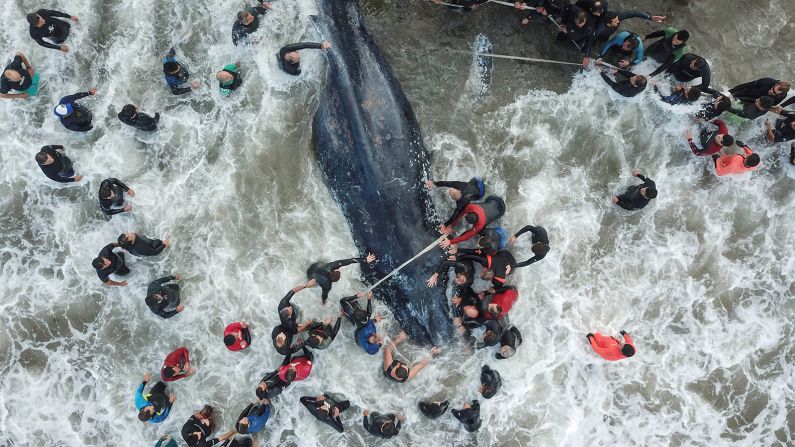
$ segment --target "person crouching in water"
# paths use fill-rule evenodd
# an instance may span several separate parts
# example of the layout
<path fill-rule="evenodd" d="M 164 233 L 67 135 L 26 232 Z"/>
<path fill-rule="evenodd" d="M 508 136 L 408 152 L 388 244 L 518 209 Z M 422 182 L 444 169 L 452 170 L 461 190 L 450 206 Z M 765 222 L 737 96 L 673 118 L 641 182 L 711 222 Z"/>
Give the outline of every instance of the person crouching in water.
<path fill-rule="evenodd" d="M 396 346 L 406 340 L 408 335 L 402 330 L 397 337 L 388 344 L 384 351 L 382 370 L 385 377 L 394 382 L 403 383 L 415 377 L 420 371 L 426 367 L 432 358 L 441 353 L 441 348 L 437 347 L 432 348 L 430 356 L 424 358 L 411 367 L 407 364 L 399 361 L 393 358 L 393 352 L 396 348 Z"/>
<path fill-rule="evenodd" d="M 586 334 L 586 337 L 596 353 L 606 360 L 611 361 L 615 361 L 631 357 L 635 354 L 636 350 L 633 342 L 628 333 L 622 330 L 620 333 L 623 337 L 623 342 L 614 337 L 601 335 L 599 332 Z"/>

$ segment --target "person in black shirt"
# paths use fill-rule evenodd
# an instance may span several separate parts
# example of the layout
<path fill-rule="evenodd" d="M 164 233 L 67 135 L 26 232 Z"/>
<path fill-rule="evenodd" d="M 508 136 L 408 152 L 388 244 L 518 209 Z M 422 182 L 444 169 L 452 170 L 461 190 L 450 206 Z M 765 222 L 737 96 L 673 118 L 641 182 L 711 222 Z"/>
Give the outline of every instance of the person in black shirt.
<path fill-rule="evenodd" d="M 594 41 L 593 36 L 595 31 L 594 26 L 594 19 L 584 10 L 577 6 L 572 6 L 568 10 L 559 28 L 558 40 L 565 40 L 566 37 L 570 38 L 583 54 L 583 66 L 587 66 L 590 61 L 590 54 Z"/>
<path fill-rule="evenodd" d="M 746 103 L 766 96 L 770 97 L 773 105 L 777 105 L 785 100 L 790 89 L 790 84 L 787 82 L 770 78 L 762 78 L 757 80 L 741 84 L 734 87 L 729 90 L 732 96 L 737 99 Z"/>
<path fill-rule="evenodd" d="M 774 100 L 768 96 L 763 96 L 756 99 L 743 97 L 740 101 L 743 105 L 743 109 L 737 109 L 733 107 L 729 109 L 730 112 L 740 117 L 753 120 L 764 115 L 774 107 Z"/>
<path fill-rule="evenodd" d="M 453 416 L 462 423 L 466 431 L 471 432 L 477 431 L 481 426 L 482 423 L 479 412 L 480 408 L 478 400 L 472 400 L 474 401 L 464 403 L 462 410 L 454 409 L 452 411 Z"/>
<path fill-rule="evenodd" d="M 339 330 L 344 313 L 342 309 L 340 309 L 337 319 L 333 327 L 331 325 L 332 318 L 330 317 L 322 322 L 314 322 L 309 325 L 304 332 L 304 345 L 308 346 L 314 349 L 322 350 L 327 349 L 336 337 Z"/>
<path fill-rule="evenodd" d="M 647 85 L 647 80 L 644 76 L 635 74 L 629 71 L 623 70 L 614 70 L 613 73 L 615 74 L 616 80 L 611 79 L 608 75 L 604 73 L 601 63 L 597 61 L 596 66 L 602 77 L 614 91 L 625 97 L 633 97 L 643 92 Z"/>
<path fill-rule="evenodd" d="M 500 340 L 500 345 L 499 352 L 494 355 L 498 360 L 510 358 L 515 354 L 517 349 L 522 343 L 522 338 L 520 332 L 515 326 L 511 326 L 505 331 L 504 331 Z"/>
<path fill-rule="evenodd" d="M 296 352 L 302 348 L 302 343 L 293 344 L 292 341 L 294 336 L 303 331 L 315 321 L 311 320 L 299 325 L 298 321 L 300 317 L 300 310 L 295 304 L 290 303 L 294 294 L 312 285 L 307 284 L 295 286 L 285 295 L 279 303 L 277 309 L 280 320 L 280 325 L 276 326 L 272 332 L 272 341 L 275 348 L 280 354 L 285 355 Z"/>
<path fill-rule="evenodd" d="M 610 39 L 623 21 L 632 18 L 641 18 L 650 21 L 661 23 L 666 19 L 666 16 L 661 16 L 657 15 L 653 16 L 645 12 L 637 10 L 631 10 L 629 11 L 605 12 L 603 20 L 596 21 L 595 31 L 593 39 L 597 41 L 606 41 Z"/>
<path fill-rule="evenodd" d="M 690 34 L 688 30 L 676 30 L 672 28 L 653 32 L 646 35 L 644 39 L 660 39 L 648 45 L 644 52 L 645 56 L 654 60 L 662 65 L 657 69 L 661 72 L 666 69 L 678 59 L 686 50 L 687 44 Z"/>
<path fill-rule="evenodd" d="M 167 83 L 173 95 L 182 95 L 198 88 L 200 84 L 197 80 L 192 81 L 188 86 L 184 86 L 189 80 L 190 74 L 186 66 L 176 60 L 176 52 L 174 48 L 171 48 L 163 60 L 163 72 Z"/>
<path fill-rule="evenodd" d="M 256 396 L 261 399 L 270 399 L 280 394 L 284 388 L 288 387 L 290 383 L 281 380 L 279 376 L 279 369 L 276 369 L 262 378 L 255 391 Z"/>
<path fill-rule="evenodd" d="M 34 80 L 38 78 L 35 71 L 24 54 L 18 51 L 11 63 L 6 66 L 0 78 L 0 98 L 11 99 L 24 99 L 37 92 L 29 90 L 34 83 Z M 21 93 L 9 93 L 13 90 Z"/>
<path fill-rule="evenodd" d="M 631 174 L 644 182 L 640 185 L 636 185 L 628 187 L 625 193 L 618 196 L 613 197 L 613 202 L 619 206 L 627 210 L 635 210 L 644 208 L 651 200 L 657 197 L 657 189 L 654 181 L 643 176 L 636 168 Z"/>
<path fill-rule="evenodd" d="M 72 161 L 65 155 L 63 146 L 59 145 L 49 145 L 42 147 L 40 151 L 36 154 L 35 158 L 39 166 L 46 176 L 52 180 L 62 183 L 77 182 L 81 181 L 82 175 L 76 175 L 73 169 Z"/>
<path fill-rule="evenodd" d="M 446 412 L 449 405 L 449 400 L 445 400 L 443 401 L 420 401 L 418 405 L 419 405 L 420 411 L 427 417 L 431 419 L 436 419 Z"/>
<path fill-rule="evenodd" d="M 482 396 L 487 399 L 493 398 L 502 386 L 502 381 L 500 373 L 486 365 L 485 364 L 482 368 L 480 377 L 481 385 L 479 390 Z"/>
<path fill-rule="evenodd" d="M 94 267 L 99 278 L 104 284 L 114 286 L 127 286 L 127 281 L 118 282 L 110 279 L 108 275 L 112 274 L 124 276 L 130 273 L 129 268 L 125 265 L 124 254 L 120 252 L 115 252 L 112 250 L 120 245 L 112 243 L 107 245 L 101 250 L 96 258 L 92 262 L 92 266 Z"/>
<path fill-rule="evenodd" d="M 774 143 L 778 143 L 788 141 L 795 140 L 795 118 L 791 117 L 786 119 L 778 119 L 774 127 L 770 120 L 766 120 L 765 124 L 766 128 L 766 135 L 769 142 Z M 795 148 L 795 141 L 793 145 Z"/>
<path fill-rule="evenodd" d="M 151 311 L 155 314 L 163 318 L 167 319 L 184 310 L 184 306 L 180 302 L 180 287 L 176 284 L 167 284 L 172 281 L 178 281 L 183 278 L 179 275 L 173 275 L 153 280 L 148 287 L 145 302 Z"/>
<path fill-rule="evenodd" d="M 534 256 L 522 262 L 513 265 L 514 268 L 518 268 L 530 265 L 543 259 L 549 251 L 549 240 L 546 230 L 542 227 L 536 227 L 531 225 L 527 225 L 510 237 L 507 244 L 514 245 L 518 237 L 529 231 L 533 234 L 531 240 L 532 244 L 531 249 L 534 254 Z"/>
<path fill-rule="evenodd" d="M 325 51 L 331 46 L 329 42 L 323 41 L 322 43 L 306 42 L 301 42 L 287 45 L 281 48 L 277 56 L 280 68 L 288 74 L 296 76 L 301 73 L 300 64 L 300 57 L 299 50 L 308 49 L 320 49 Z"/>
<path fill-rule="evenodd" d="M 701 77 L 701 84 L 698 86 L 702 92 L 713 94 L 719 94 L 716 90 L 709 88 L 711 80 L 711 70 L 709 65 L 703 57 L 695 55 L 691 53 L 687 53 L 679 59 L 668 66 L 662 65 L 649 75 L 652 77 L 664 72 L 671 73 L 678 82 L 689 82 Z"/>
<path fill-rule="evenodd" d="M 463 212 L 464 208 L 473 201 L 481 199 L 485 194 L 485 187 L 481 179 L 473 178 L 467 182 L 455 181 L 441 181 L 425 180 L 425 187 L 430 190 L 434 187 L 447 187 L 449 196 L 456 202 L 456 208 L 449 218 L 440 226 L 440 231 L 444 232 Z"/>
<path fill-rule="evenodd" d="M 267 10 L 272 9 L 272 5 L 264 0 L 259 1 L 260 6 L 251 7 L 237 13 L 237 19 L 233 25 L 232 36 L 233 44 L 238 45 L 242 43 L 247 43 L 249 35 L 255 32 L 258 28 L 260 23 L 259 16 L 265 14 Z"/>
<path fill-rule="evenodd" d="M 365 262 L 370 263 L 376 261 L 376 256 L 369 252 L 366 257 L 354 258 L 340 260 L 329 263 L 316 262 L 310 265 L 307 271 L 307 279 L 311 282 L 307 282 L 306 287 L 310 288 L 319 285 L 322 290 L 322 304 L 326 303 L 333 283 L 339 280 L 341 275 L 339 269 L 344 266 L 352 264 L 356 262 L 361 263 Z M 311 280 L 316 280 L 312 283 Z"/>
<path fill-rule="evenodd" d="M 344 428 L 340 416 L 341 412 L 345 411 L 350 407 L 350 403 L 341 396 L 337 396 L 331 393 L 326 392 L 321 395 L 316 397 L 308 396 L 302 396 L 300 399 L 301 404 L 317 419 L 322 422 L 327 424 L 340 433 L 344 433 Z"/>
<path fill-rule="evenodd" d="M 155 256 L 161 254 L 170 244 L 170 240 L 151 239 L 145 236 L 132 232 L 129 233 L 121 234 L 117 239 L 119 246 L 134 256 Z"/>
<path fill-rule="evenodd" d="M 161 115 L 157 112 L 154 117 L 148 115 L 140 112 L 136 106 L 131 104 L 126 104 L 118 115 L 119 120 L 123 123 L 143 131 L 155 131 Z"/>
<path fill-rule="evenodd" d="M 713 95 L 713 100 L 709 102 L 698 112 L 693 116 L 698 120 L 711 121 L 731 109 L 732 105 L 730 98 L 721 94 Z"/>
<path fill-rule="evenodd" d="M 401 424 L 405 420 L 402 415 L 397 415 L 393 413 L 383 414 L 376 412 L 371 413 L 366 408 L 363 412 L 363 425 L 366 431 L 375 436 L 380 438 L 387 439 L 397 436 L 401 428 Z"/>
<path fill-rule="evenodd" d="M 99 201 L 102 212 L 110 216 L 124 212 L 130 212 L 133 207 L 129 204 L 124 205 L 124 193 L 127 192 L 131 197 L 135 197 L 134 190 L 115 178 L 109 178 L 102 181 L 99 190 Z"/>
<path fill-rule="evenodd" d="M 34 13 L 27 14 L 26 18 L 30 26 L 29 31 L 30 36 L 41 46 L 53 49 L 57 49 L 65 53 L 69 51 L 69 47 L 62 43 L 67 39 L 70 29 L 70 23 L 57 19 L 56 17 L 68 18 L 75 22 L 79 21 L 78 16 L 71 16 L 68 14 L 53 10 L 40 9 Z M 43 40 L 48 39 L 50 42 Z"/>
<path fill-rule="evenodd" d="M 83 97 L 96 95 L 96 89 L 92 88 L 87 91 L 65 96 L 60 99 L 59 103 L 54 109 L 54 113 L 59 119 L 62 125 L 69 130 L 77 132 L 87 132 L 93 129 L 92 121 L 93 116 L 89 109 L 75 102 Z"/>

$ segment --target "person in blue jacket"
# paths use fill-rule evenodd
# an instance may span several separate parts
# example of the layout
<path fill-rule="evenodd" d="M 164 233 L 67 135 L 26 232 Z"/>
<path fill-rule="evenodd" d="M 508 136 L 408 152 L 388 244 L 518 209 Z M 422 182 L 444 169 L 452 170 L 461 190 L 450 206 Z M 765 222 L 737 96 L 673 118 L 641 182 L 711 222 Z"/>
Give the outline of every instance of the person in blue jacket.
<path fill-rule="evenodd" d="M 170 395 L 166 393 L 166 385 L 159 381 L 150 389 L 149 393 L 144 394 L 144 390 L 147 383 L 151 378 L 150 374 L 146 373 L 136 392 L 135 401 L 136 408 L 139 410 L 138 419 L 143 422 L 158 423 L 164 421 L 168 416 L 173 403 L 176 399 L 175 394 Z"/>
<path fill-rule="evenodd" d="M 164 434 L 157 442 L 154 447 L 178 447 L 178 444 L 176 440 L 172 438 L 168 434 Z"/>
<path fill-rule="evenodd" d="M 163 68 L 165 79 L 173 95 L 180 95 L 185 94 L 199 87 L 199 82 L 194 80 L 189 85 L 185 85 L 189 80 L 190 74 L 187 68 L 182 64 L 176 60 L 176 53 L 174 48 L 171 48 L 167 54 L 163 59 Z"/>
<path fill-rule="evenodd" d="M 608 56 L 615 58 L 616 62 L 609 60 L 607 61 L 612 63 L 623 69 L 638 64 L 644 60 L 644 48 L 641 37 L 634 33 L 623 31 L 607 42 L 602 48 L 599 59 L 603 59 Z"/>
<path fill-rule="evenodd" d="M 263 429 L 271 414 L 271 407 L 270 400 L 266 398 L 261 400 L 256 399 L 243 410 L 239 417 L 235 427 L 236 431 L 241 434 L 250 434 L 259 432 Z"/>
<path fill-rule="evenodd" d="M 376 323 L 381 321 L 382 317 L 379 313 L 372 319 L 370 318 L 372 314 L 372 301 L 373 295 L 370 291 L 367 296 L 367 306 L 366 311 L 361 309 L 357 300 L 364 297 L 364 292 L 360 292 L 356 295 L 340 299 L 340 304 L 343 312 L 350 322 L 356 326 L 354 337 L 356 344 L 364 349 L 368 354 L 373 355 L 377 354 L 382 344 L 382 338 L 377 332 Z"/>
<path fill-rule="evenodd" d="M 54 109 L 54 113 L 59 119 L 62 125 L 69 130 L 77 132 L 85 132 L 89 131 L 93 128 L 92 123 L 93 116 L 89 110 L 85 107 L 76 103 L 76 101 L 87 96 L 92 96 L 96 94 L 96 89 L 91 87 L 88 91 L 62 97 L 58 104 Z"/>

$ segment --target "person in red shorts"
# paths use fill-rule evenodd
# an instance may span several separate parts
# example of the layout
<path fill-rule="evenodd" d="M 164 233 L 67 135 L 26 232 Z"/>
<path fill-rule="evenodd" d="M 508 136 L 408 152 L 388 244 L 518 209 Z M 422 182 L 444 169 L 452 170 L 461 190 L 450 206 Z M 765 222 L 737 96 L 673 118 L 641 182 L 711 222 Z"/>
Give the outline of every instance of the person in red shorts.
<path fill-rule="evenodd" d="M 166 382 L 171 381 L 175 381 L 192 375 L 197 371 L 193 368 L 191 368 L 189 356 L 189 351 L 184 347 L 180 347 L 171 353 L 165 358 L 164 363 L 161 369 L 161 379 Z"/>
<path fill-rule="evenodd" d="M 607 361 L 615 361 L 630 357 L 635 354 L 635 347 L 633 342 L 628 333 L 622 330 L 620 333 L 624 339 L 624 343 L 614 337 L 601 335 L 599 332 L 594 333 L 590 333 L 586 336 L 595 352 Z"/>
<path fill-rule="evenodd" d="M 234 351 L 238 351 L 247 348 L 251 342 L 251 336 L 248 324 L 242 321 L 233 323 L 227 326 L 224 331 L 224 343 L 229 350 Z"/>

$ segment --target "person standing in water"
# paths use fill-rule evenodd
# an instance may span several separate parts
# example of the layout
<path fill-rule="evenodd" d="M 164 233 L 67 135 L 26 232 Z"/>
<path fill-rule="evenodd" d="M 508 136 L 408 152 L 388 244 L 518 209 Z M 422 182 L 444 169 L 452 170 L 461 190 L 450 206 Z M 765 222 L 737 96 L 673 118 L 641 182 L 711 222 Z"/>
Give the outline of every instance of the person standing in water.
<path fill-rule="evenodd" d="M 140 235 L 134 232 L 120 234 L 117 240 L 119 246 L 126 251 L 135 256 L 155 256 L 161 254 L 164 250 L 170 246 L 170 240 L 151 239 L 143 235 Z"/>
<path fill-rule="evenodd" d="M 232 64 L 228 64 L 223 67 L 222 70 L 216 73 L 216 78 L 219 82 L 219 87 L 220 91 L 223 96 L 229 96 L 238 88 L 242 85 L 242 79 L 240 73 L 240 63 L 238 62 Z"/>
<path fill-rule="evenodd" d="M 644 208 L 651 200 L 657 197 L 657 192 L 656 185 L 654 181 L 642 175 L 639 170 L 634 169 L 631 174 L 644 182 L 640 185 L 629 186 L 623 194 L 613 197 L 613 203 L 627 210 L 635 210 Z"/>
<path fill-rule="evenodd" d="M 753 171 L 760 167 L 760 158 L 758 154 L 753 153 L 751 149 L 739 140 L 737 144 L 742 149 L 742 153 L 727 154 L 721 155 L 715 153 L 712 157 L 715 166 L 717 175 L 722 176 L 732 174 L 736 174 Z"/>
<path fill-rule="evenodd" d="M 790 83 L 772 78 L 762 78 L 757 80 L 738 85 L 730 89 L 729 91 L 733 97 L 744 102 L 752 102 L 765 96 L 770 97 L 773 106 L 780 104 L 786 99 L 791 86 Z"/>
<path fill-rule="evenodd" d="M 50 145 L 42 147 L 35 157 L 36 161 L 43 172 L 49 179 L 62 183 L 79 182 L 82 180 L 83 176 L 75 174 L 72 161 L 65 153 L 64 147 L 60 145 Z"/>
<path fill-rule="evenodd" d="M 481 370 L 480 380 L 481 384 L 479 391 L 484 398 L 487 399 L 493 398 L 502 386 L 502 381 L 500 373 L 486 365 L 484 365 Z"/>
<path fill-rule="evenodd" d="M 223 340 L 226 347 L 231 351 L 239 351 L 247 348 L 250 344 L 252 339 L 248 323 L 242 321 L 229 324 L 224 331 L 224 336 Z"/>
<path fill-rule="evenodd" d="M 344 427 L 340 417 L 341 413 L 350 408 L 350 402 L 342 397 L 327 392 L 316 397 L 308 396 L 302 396 L 300 399 L 301 404 L 318 420 L 330 426 L 340 433 L 344 433 Z"/>
<path fill-rule="evenodd" d="M 99 278 L 105 285 L 116 286 L 127 286 L 127 281 L 118 282 L 110 279 L 108 275 L 115 274 L 113 275 L 125 276 L 130 273 L 129 268 L 125 265 L 124 254 L 119 252 L 112 251 L 120 244 L 112 243 L 107 245 L 101 250 L 96 258 L 92 262 L 92 266 L 94 267 Z"/>
<path fill-rule="evenodd" d="M 513 265 L 513 269 L 528 266 L 545 258 L 550 249 L 547 231 L 542 227 L 538 226 L 526 225 L 509 238 L 508 243 L 510 245 L 515 245 L 517 238 L 529 231 L 532 235 L 531 242 L 531 251 L 533 252 L 534 256 L 522 262 L 517 263 Z"/>
<path fill-rule="evenodd" d="M 260 20 L 259 16 L 264 15 L 268 10 L 272 9 L 272 4 L 263 0 L 259 0 L 259 6 L 249 7 L 237 13 L 237 20 L 234 22 L 232 32 L 232 41 L 235 46 L 246 43 L 250 40 L 249 35 L 257 31 L 260 24 Z"/>
<path fill-rule="evenodd" d="M 87 108 L 81 105 L 76 103 L 76 101 L 87 96 L 92 96 L 96 95 L 96 88 L 91 88 L 86 92 L 82 92 L 71 95 L 65 96 L 60 99 L 59 103 L 54 109 L 54 113 L 59 119 L 62 125 L 69 130 L 77 132 L 87 132 L 93 129 L 92 121 L 93 116 Z"/>
<path fill-rule="evenodd" d="M 18 51 L 10 64 L 6 66 L 0 77 L 0 98 L 11 99 L 24 99 L 37 94 L 39 83 L 39 75 L 32 66 L 24 54 Z M 12 90 L 19 93 L 11 93 Z"/>
<path fill-rule="evenodd" d="M 29 35 L 41 46 L 47 48 L 56 49 L 66 53 L 70 51 L 69 47 L 64 44 L 69 34 L 71 25 L 68 22 L 58 19 L 58 17 L 71 19 L 75 23 L 79 21 L 78 17 L 54 10 L 40 9 L 34 13 L 27 14 L 26 19 L 29 24 Z"/>
<path fill-rule="evenodd" d="M 288 354 L 283 361 L 282 364 L 278 370 L 278 376 L 280 380 L 286 384 L 285 387 L 294 382 L 306 379 L 311 373 L 313 367 L 314 357 L 313 353 L 304 346 L 302 349 L 302 356 L 295 357 L 291 354 Z"/>
<path fill-rule="evenodd" d="M 337 319 L 333 327 L 331 325 L 332 317 L 327 318 L 324 322 L 314 322 L 308 326 L 304 332 L 304 345 L 308 346 L 314 349 L 322 350 L 327 349 L 336 337 L 339 330 L 344 313 L 341 308 Z"/>
<path fill-rule="evenodd" d="M 216 445 L 234 436 L 237 431 L 231 430 L 215 438 L 208 439 L 215 430 L 214 409 L 209 405 L 205 405 L 201 410 L 193 414 L 183 426 L 181 430 L 181 435 L 189 447 L 204 447 Z"/>
<path fill-rule="evenodd" d="M 698 156 L 709 156 L 717 153 L 723 148 L 733 146 L 735 142 L 734 138 L 730 135 L 726 124 L 721 120 L 715 120 L 711 123 L 714 127 L 705 126 L 700 135 L 701 149 L 694 142 L 692 132 L 687 128 L 684 133 L 692 153 Z"/>
<path fill-rule="evenodd" d="M 768 120 L 766 120 L 765 127 L 765 136 L 770 143 L 777 143 L 795 140 L 795 123 L 795 118 L 777 120 L 775 126 Z M 795 165 L 795 141 L 791 143 L 790 155 L 789 160 L 792 165 Z"/>
<path fill-rule="evenodd" d="M 661 72 L 667 69 L 685 54 L 687 49 L 687 44 L 690 34 L 687 30 L 678 30 L 672 27 L 668 27 L 663 30 L 653 32 L 646 35 L 644 39 L 659 39 L 652 43 L 646 48 L 645 55 L 650 58 L 661 64 L 658 70 Z"/>
<path fill-rule="evenodd" d="M 130 212 L 133 207 L 129 204 L 125 204 L 124 197 L 125 191 L 131 197 L 135 197 L 135 191 L 119 180 L 115 178 L 108 178 L 101 182 L 99 190 L 99 205 L 102 212 L 107 215 L 110 216 L 124 212 Z"/>
<path fill-rule="evenodd" d="M 354 334 L 354 339 L 357 345 L 363 349 L 370 355 L 376 355 L 382 345 L 382 338 L 377 332 L 376 323 L 380 322 L 382 318 L 381 314 L 376 314 L 371 320 L 373 295 L 371 291 L 366 295 L 367 303 L 366 310 L 362 310 L 358 302 L 358 298 L 365 298 L 365 292 L 359 292 L 355 295 L 340 299 L 340 305 L 344 314 L 348 319 L 356 328 Z"/>
<path fill-rule="evenodd" d="M 176 52 L 174 48 L 171 48 L 168 53 L 163 59 L 163 72 L 167 83 L 173 95 L 180 95 L 188 93 L 198 88 L 200 84 L 198 80 L 191 81 L 189 85 L 186 85 L 189 81 L 190 74 L 186 66 L 176 60 Z"/>
<path fill-rule="evenodd" d="M 341 274 L 339 269 L 344 266 L 352 264 L 357 262 L 370 264 L 376 261 L 376 256 L 369 252 L 366 257 L 352 258 L 340 260 L 328 263 L 314 262 L 307 270 L 307 287 L 313 287 L 318 284 L 322 290 L 321 300 L 323 305 L 327 302 L 328 294 L 332 287 L 332 283 L 339 281 Z"/>
<path fill-rule="evenodd" d="M 521 334 L 517 328 L 512 326 L 505 331 L 504 331 L 500 340 L 500 345 L 499 352 L 495 354 L 496 359 L 500 360 L 509 358 L 513 356 L 518 348 L 522 343 L 522 339 Z"/>
<path fill-rule="evenodd" d="M 620 333 L 623 337 L 623 342 L 613 337 L 601 335 L 599 332 L 593 333 L 588 333 L 586 337 L 594 350 L 597 354 L 606 360 L 611 361 L 615 361 L 631 357 L 635 354 L 635 347 L 633 342 L 628 333 L 622 330 Z"/>
<path fill-rule="evenodd" d="M 176 399 L 174 394 L 169 395 L 166 391 L 166 386 L 163 382 L 159 382 L 152 387 L 147 395 L 143 393 L 146 385 L 151 379 L 151 375 L 147 373 L 143 376 L 143 381 L 139 386 L 136 392 L 135 401 L 135 407 L 139 410 L 138 419 L 143 422 L 158 423 L 164 421 L 168 416 L 172 406 Z"/>
<path fill-rule="evenodd" d="M 422 414 L 431 419 L 436 419 L 446 412 L 449 405 L 449 400 L 445 400 L 441 401 L 420 401 L 418 405 L 420 410 Z"/>
<path fill-rule="evenodd" d="M 506 207 L 502 198 L 495 196 L 489 196 L 481 203 L 470 203 L 464 207 L 463 212 L 457 218 L 453 220 L 450 226 L 443 226 L 441 229 L 442 233 L 452 234 L 454 226 L 463 218 L 471 227 L 455 238 L 450 237 L 441 241 L 439 245 L 443 248 L 466 241 L 477 235 L 486 228 L 486 226 L 498 220 L 504 215 Z"/>
<path fill-rule="evenodd" d="M 385 377 L 394 382 L 403 383 L 415 377 L 420 371 L 426 367 L 433 357 L 441 353 L 441 348 L 437 347 L 432 348 L 430 356 L 425 357 L 411 367 L 407 364 L 393 358 L 393 353 L 398 345 L 407 339 L 406 333 L 402 330 L 395 339 L 390 341 L 384 350 L 382 370 Z"/>
<path fill-rule="evenodd" d="M 255 399 L 242 411 L 235 426 L 236 432 L 240 434 L 252 434 L 257 433 L 263 429 L 270 417 L 272 412 L 271 404 L 269 399 Z"/>
<path fill-rule="evenodd" d="M 401 429 L 401 425 L 405 420 L 402 415 L 392 413 L 386 414 L 375 412 L 370 413 L 366 408 L 363 412 L 363 425 L 366 431 L 375 436 L 384 439 L 389 439 L 398 435 Z"/>
<path fill-rule="evenodd" d="M 454 181 L 441 181 L 425 180 L 425 187 L 430 190 L 434 187 L 447 187 L 449 196 L 455 201 L 456 205 L 455 209 L 448 219 L 440 226 L 440 231 L 444 232 L 445 228 L 450 226 L 463 214 L 465 207 L 474 201 L 479 200 L 485 195 L 485 186 L 482 180 L 478 178 L 471 178 L 468 182 Z"/>
<path fill-rule="evenodd" d="M 695 55 L 691 53 L 687 53 L 668 66 L 660 66 L 648 76 L 653 77 L 664 72 L 670 73 L 678 82 L 690 82 L 701 77 L 701 84 L 697 86 L 703 92 L 711 94 L 719 94 L 716 90 L 709 88 L 711 80 L 711 70 L 709 65 L 703 57 Z"/>
<path fill-rule="evenodd" d="M 284 355 L 297 352 L 302 346 L 302 342 L 293 344 L 293 340 L 294 336 L 306 330 L 313 322 L 313 320 L 299 324 L 300 310 L 297 306 L 291 303 L 294 294 L 306 288 L 307 284 L 302 284 L 291 289 L 280 302 L 277 309 L 279 314 L 280 324 L 274 328 L 271 335 L 273 344 L 279 354 Z"/>
<path fill-rule="evenodd" d="M 287 45 L 281 48 L 277 56 L 280 68 L 288 74 L 295 76 L 300 75 L 301 71 L 300 64 L 300 57 L 299 50 L 308 49 L 320 49 L 324 51 L 331 47 L 330 42 L 324 41 L 322 43 L 306 42 L 301 42 Z"/>
<path fill-rule="evenodd" d="M 154 314 L 166 319 L 170 318 L 178 313 L 183 311 L 184 307 L 180 302 L 180 287 L 176 284 L 167 284 L 172 281 L 178 281 L 183 278 L 179 275 L 174 275 L 153 280 L 148 287 L 145 302 L 149 308 Z"/>
<path fill-rule="evenodd" d="M 148 115 L 139 111 L 139 110 L 134 104 L 127 104 L 122 109 L 117 116 L 122 123 L 143 131 L 156 131 L 160 118 L 160 114 L 156 113 L 154 117 Z"/>
<path fill-rule="evenodd" d="M 161 368 L 161 380 L 165 382 L 174 381 L 191 376 L 197 371 L 191 367 L 188 349 L 184 346 L 179 348 L 167 355 Z"/>
<path fill-rule="evenodd" d="M 467 432 L 473 432 L 478 430 L 481 426 L 482 422 L 480 418 L 480 407 L 478 399 L 473 401 L 464 403 L 462 409 L 453 409 L 452 413 L 455 418 L 461 422 Z"/>
<path fill-rule="evenodd" d="M 612 70 L 615 76 L 615 80 L 609 77 L 604 71 L 601 60 L 596 60 L 596 67 L 604 81 L 616 92 L 622 96 L 627 97 L 633 97 L 643 92 L 647 85 L 647 81 L 646 77 L 626 70 Z"/>

